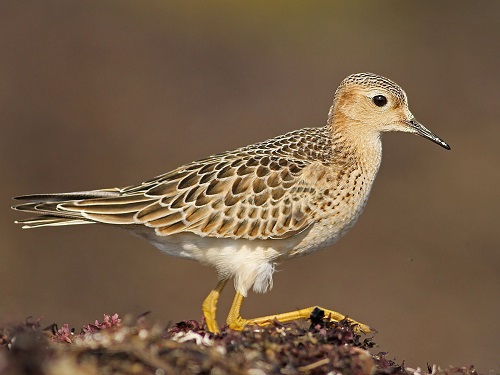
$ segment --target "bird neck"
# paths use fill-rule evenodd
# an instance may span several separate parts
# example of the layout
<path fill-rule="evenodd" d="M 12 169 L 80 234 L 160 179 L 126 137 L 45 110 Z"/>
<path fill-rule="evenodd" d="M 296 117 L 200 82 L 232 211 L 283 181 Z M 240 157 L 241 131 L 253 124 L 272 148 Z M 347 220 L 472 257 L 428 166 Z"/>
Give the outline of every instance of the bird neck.
<path fill-rule="evenodd" d="M 370 124 L 364 124 L 341 114 L 337 114 L 330 117 L 327 126 L 331 134 L 332 142 L 333 155 L 337 155 L 341 158 L 356 164 L 360 168 L 372 179 L 374 179 L 381 163 L 382 151 L 381 137 L 380 132 L 372 131 Z"/>

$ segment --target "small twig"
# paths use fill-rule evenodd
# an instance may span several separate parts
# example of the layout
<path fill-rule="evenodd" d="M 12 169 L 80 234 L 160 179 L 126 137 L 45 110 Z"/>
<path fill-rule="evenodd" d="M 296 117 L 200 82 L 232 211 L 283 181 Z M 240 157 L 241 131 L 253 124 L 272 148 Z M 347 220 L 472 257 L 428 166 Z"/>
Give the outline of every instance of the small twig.
<path fill-rule="evenodd" d="M 297 367 L 298 371 L 302 371 L 303 372 L 312 370 L 316 368 L 324 365 L 330 363 L 330 359 L 329 358 L 325 358 L 323 359 L 305 366 Z"/>

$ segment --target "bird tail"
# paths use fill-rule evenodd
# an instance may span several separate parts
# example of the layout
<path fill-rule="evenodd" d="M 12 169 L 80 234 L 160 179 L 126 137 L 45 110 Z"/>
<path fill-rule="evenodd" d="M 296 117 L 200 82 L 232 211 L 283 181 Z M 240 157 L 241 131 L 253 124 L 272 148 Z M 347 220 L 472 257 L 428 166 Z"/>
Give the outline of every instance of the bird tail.
<path fill-rule="evenodd" d="M 14 210 L 27 212 L 37 214 L 38 216 L 26 219 L 16 221 L 17 224 L 23 224 L 22 228 L 33 228 L 47 226 L 57 226 L 87 224 L 91 224 L 96 223 L 96 221 L 84 216 L 82 211 L 74 210 L 68 210 L 65 206 L 71 205 L 79 201 L 107 198 L 114 198 L 119 196 L 120 189 L 116 188 L 99 190 L 66 193 L 44 194 L 37 194 L 18 196 L 13 199 L 26 202 L 12 207 Z"/>

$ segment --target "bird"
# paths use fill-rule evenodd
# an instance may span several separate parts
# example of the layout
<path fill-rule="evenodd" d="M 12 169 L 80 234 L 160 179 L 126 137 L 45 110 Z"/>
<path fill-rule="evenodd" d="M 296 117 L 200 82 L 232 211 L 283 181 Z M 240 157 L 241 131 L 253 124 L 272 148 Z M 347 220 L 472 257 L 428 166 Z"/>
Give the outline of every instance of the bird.
<path fill-rule="evenodd" d="M 333 321 L 347 319 L 357 332 L 371 332 L 370 327 L 333 310 L 315 306 L 289 312 L 248 319 L 241 317 L 241 306 L 250 289 L 260 294 L 272 289 L 275 266 L 285 260 L 305 255 L 333 244 L 353 226 L 364 209 L 381 162 L 383 133 L 397 131 L 416 134 L 450 150 L 448 144 L 417 121 L 409 110 L 407 95 L 399 85 L 389 79 L 373 73 L 356 73 L 345 78 L 337 88 L 324 126 L 303 128 L 257 143 L 188 163 L 140 184 L 124 187 L 65 193 L 25 195 L 13 198 L 24 202 L 11 208 L 39 215 L 32 218 L 16 221 L 25 228 L 89 224 L 104 224 L 122 228 L 146 239 L 165 254 L 194 260 L 217 269 L 218 282 L 201 304 L 208 332 L 220 333 L 216 317 L 218 298 L 229 280 L 234 279 L 235 296 L 226 319 L 227 328 L 241 330 L 248 325 L 266 326 L 275 321 L 284 322 L 308 318 L 317 307 Z"/>

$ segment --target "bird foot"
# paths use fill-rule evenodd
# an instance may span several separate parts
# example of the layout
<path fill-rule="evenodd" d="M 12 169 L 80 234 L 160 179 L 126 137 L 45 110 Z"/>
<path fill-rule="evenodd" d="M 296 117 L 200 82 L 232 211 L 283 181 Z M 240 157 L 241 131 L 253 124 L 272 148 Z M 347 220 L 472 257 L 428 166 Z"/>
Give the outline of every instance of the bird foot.
<path fill-rule="evenodd" d="M 295 311 L 251 319 L 243 319 L 239 313 L 231 311 L 227 319 L 227 323 L 228 327 L 234 330 L 242 330 L 247 325 L 256 324 L 254 325 L 264 326 L 268 325 L 275 321 L 282 323 L 302 319 L 310 319 L 311 313 L 317 309 L 324 311 L 324 317 L 336 322 L 346 319 L 357 333 L 367 333 L 372 332 L 369 326 L 358 322 L 332 310 L 322 308 L 320 307 L 314 306 Z"/>

